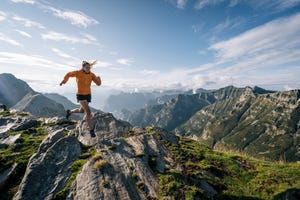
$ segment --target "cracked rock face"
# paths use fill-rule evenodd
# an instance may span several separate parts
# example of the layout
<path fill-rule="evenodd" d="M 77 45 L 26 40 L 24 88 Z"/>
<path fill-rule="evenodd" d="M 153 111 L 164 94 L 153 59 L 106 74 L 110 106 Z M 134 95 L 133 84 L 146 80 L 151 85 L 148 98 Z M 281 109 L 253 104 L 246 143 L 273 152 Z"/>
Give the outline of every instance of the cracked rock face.
<path fill-rule="evenodd" d="M 69 167 L 79 156 L 81 152 L 80 144 L 77 139 L 73 136 L 64 137 L 63 129 L 52 133 L 42 142 L 39 149 L 37 153 L 32 156 L 28 164 L 25 174 L 21 183 L 18 191 L 14 198 L 15 199 L 29 199 L 33 200 L 48 199 L 52 199 L 53 195 L 64 187 L 71 173 Z"/>
<path fill-rule="evenodd" d="M 25 174 L 14 199 L 53 199 L 62 189 L 66 187 L 68 181 L 71 176 L 70 166 L 78 159 L 81 153 L 81 147 L 80 142 L 88 147 L 96 149 L 96 156 L 88 158 L 80 171 L 79 171 L 66 194 L 67 199 L 133 199 L 149 199 L 158 198 L 158 188 L 159 182 L 156 172 L 162 173 L 173 165 L 174 161 L 171 153 L 163 144 L 167 141 L 174 144 L 178 144 L 178 137 L 162 129 L 149 127 L 147 128 L 133 127 L 128 123 L 114 118 L 112 114 L 108 113 L 95 113 L 93 119 L 96 137 L 92 138 L 89 134 L 85 121 L 78 121 L 77 127 L 69 125 L 66 121 L 58 119 L 53 119 L 50 123 L 55 123 L 54 127 L 48 130 L 49 134 L 40 145 L 37 153 L 30 158 Z M 70 130 L 69 136 L 65 136 L 66 129 Z M 62 125 L 68 125 L 66 128 Z M 57 130 L 60 125 L 61 129 Z"/>
<path fill-rule="evenodd" d="M 89 160 L 84 166 L 80 174 L 78 174 L 75 181 L 71 187 L 68 198 L 77 200 L 84 199 L 141 199 L 158 198 L 158 187 L 159 181 L 154 171 L 164 172 L 173 162 L 169 151 L 163 146 L 162 139 L 166 139 L 172 143 L 178 142 L 178 138 L 172 134 L 158 129 L 147 130 L 142 128 L 132 127 L 127 123 L 115 119 L 109 114 L 105 115 L 97 115 L 94 119 L 96 126 L 95 132 L 98 137 L 92 138 L 86 133 L 82 134 L 79 132 L 79 139 L 89 145 L 94 144 L 92 140 L 96 140 L 95 146 L 98 154 L 101 158 L 97 160 L 93 159 Z M 96 165 L 99 162 L 103 162 L 101 166 Z M 82 123 L 80 127 L 86 127 Z"/>

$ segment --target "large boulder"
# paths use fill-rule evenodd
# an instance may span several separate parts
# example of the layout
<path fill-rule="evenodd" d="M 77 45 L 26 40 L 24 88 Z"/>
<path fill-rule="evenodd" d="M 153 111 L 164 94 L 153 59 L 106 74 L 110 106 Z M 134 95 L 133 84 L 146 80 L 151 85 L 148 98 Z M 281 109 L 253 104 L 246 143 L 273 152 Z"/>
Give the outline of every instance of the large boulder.
<path fill-rule="evenodd" d="M 73 136 L 64 137 L 64 129 L 62 129 L 57 131 L 50 134 L 41 144 L 39 149 L 37 153 L 32 156 L 27 167 L 25 174 L 21 183 L 18 191 L 14 197 L 15 200 L 23 199 L 25 200 L 29 200 L 52 199 L 54 195 L 63 188 L 65 187 L 66 183 L 72 173 L 69 169 L 70 165 L 78 158 L 81 152 L 81 148 L 79 143 L 77 139 Z"/>
<path fill-rule="evenodd" d="M 86 130 L 86 123 L 82 122 L 77 128 L 78 138 L 84 143 L 91 145 L 97 148 L 97 156 L 89 160 L 83 167 L 82 171 L 77 176 L 70 189 L 67 199 L 74 199 L 78 200 L 85 199 L 120 199 L 124 200 L 137 199 L 158 199 L 158 189 L 159 181 L 155 171 L 163 173 L 167 169 L 174 163 L 174 161 L 169 150 L 164 147 L 164 142 L 168 142 L 177 144 L 178 140 L 177 136 L 158 128 L 147 128 L 131 127 L 128 123 L 117 120 L 110 114 L 96 114 L 94 118 L 96 138 L 91 138 Z"/>

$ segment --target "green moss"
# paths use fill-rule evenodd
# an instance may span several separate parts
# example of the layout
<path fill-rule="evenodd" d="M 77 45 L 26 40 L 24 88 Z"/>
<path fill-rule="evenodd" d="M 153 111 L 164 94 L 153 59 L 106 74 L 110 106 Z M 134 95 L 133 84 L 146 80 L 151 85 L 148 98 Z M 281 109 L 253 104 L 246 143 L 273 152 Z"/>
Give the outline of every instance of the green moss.
<path fill-rule="evenodd" d="M 105 181 L 102 181 L 101 185 L 103 186 L 101 187 L 107 188 L 109 185 L 109 183 Z"/>
<path fill-rule="evenodd" d="M 87 161 L 88 160 L 84 160 L 80 159 L 81 160 L 76 160 L 70 167 L 71 175 L 65 187 L 60 191 L 56 194 L 55 194 L 53 199 L 56 200 L 61 200 L 66 199 L 66 196 L 69 189 L 71 185 L 74 181 L 75 180 L 78 173 L 79 173 L 83 166 Z"/>
<path fill-rule="evenodd" d="M 14 115 L 12 112 L 11 114 L 9 110 L 5 110 L 5 111 L 0 112 L 0 116 L 5 117 Z"/>
<path fill-rule="evenodd" d="M 141 181 L 140 181 L 136 182 L 137 189 L 138 188 L 143 191 L 145 190 L 145 186 L 143 182 Z"/>
<path fill-rule="evenodd" d="M 136 180 L 138 176 L 137 175 L 134 171 L 131 175 L 131 178 Z"/>
<path fill-rule="evenodd" d="M 46 136 L 45 130 L 44 132 L 45 127 L 40 127 L 36 129 L 35 128 L 31 130 L 37 133 L 35 135 L 31 135 L 28 130 L 15 132 L 11 131 L 8 132 L 9 135 L 14 135 L 21 134 L 20 138 L 16 140 L 15 144 L 4 149 L 0 149 L 0 173 L 9 168 L 15 163 L 19 164 L 18 165 L 15 171 L 11 176 L 7 183 L 2 187 L 0 193 L 8 199 L 11 199 L 18 187 L 23 177 L 29 160 L 32 155 L 37 152 L 40 144 Z"/>
<path fill-rule="evenodd" d="M 71 184 L 73 183 L 76 178 L 76 177 L 81 170 L 84 165 L 88 160 L 90 158 L 93 156 L 97 155 L 97 151 L 96 148 L 91 146 L 80 143 L 81 149 L 82 154 L 78 157 L 80 158 L 74 162 L 70 167 L 71 175 L 67 183 L 63 189 L 56 194 L 55 194 L 53 199 L 56 200 L 61 200 L 66 199 L 66 197 L 67 193 L 70 188 Z"/>
<path fill-rule="evenodd" d="M 280 164 L 251 158 L 243 156 L 217 152 L 212 150 L 196 141 L 181 137 L 178 146 L 170 145 L 167 148 L 172 151 L 175 161 L 179 163 L 181 167 L 181 172 L 175 169 L 171 169 L 163 174 L 158 173 L 160 183 L 159 188 L 160 197 L 163 198 L 165 196 L 180 197 L 183 199 L 208 198 L 201 189 L 201 182 L 204 181 L 210 184 L 219 194 L 215 199 L 271 199 L 280 193 L 292 188 L 300 188 L 300 164 L 295 163 L 287 164 Z"/>

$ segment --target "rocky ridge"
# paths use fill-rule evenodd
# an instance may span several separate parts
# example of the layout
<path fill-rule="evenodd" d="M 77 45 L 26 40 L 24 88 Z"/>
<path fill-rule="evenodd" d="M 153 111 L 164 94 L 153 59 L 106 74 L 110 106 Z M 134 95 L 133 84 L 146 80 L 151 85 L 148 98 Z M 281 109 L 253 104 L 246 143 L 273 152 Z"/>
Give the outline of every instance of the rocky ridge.
<path fill-rule="evenodd" d="M 185 135 L 196 136 L 198 140 L 205 143 L 214 148 L 221 150 L 233 150 L 242 151 L 250 155 L 268 158 L 273 160 L 300 161 L 300 155 L 299 131 L 300 123 L 300 109 L 299 90 L 293 90 L 289 91 L 264 94 L 255 94 L 251 89 L 247 89 L 240 97 L 216 102 L 216 103 L 208 106 L 199 111 L 184 124 L 176 130 Z"/>
<path fill-rule="evenodd" d="M 215 153 L 199 143 L 187 138 L 181 138 L 163 129 L 154 127 L 135 127 L 126 122 L 116 119 L 111 113 L 94 113 L 94 119 L 96 137 L 92 139 L 87 130 L 85 121 L 71 121 L 60 118 L 37 118 L 25 113 L 2 111 L 0 115 L 0 129 L 4 138 L 20 134 L 19 138 L 9 145 L 0 149 L 1 154 L 0 159 L 0 192 L 4 199 L 79 199 L 190 199 L 220 199 L 225 198 L 234 199 L 236 194 L 226 193 L 226 191 L 236 191 L 230 184 L 234 179 L 241 189 L 245 184 L 242 179 L 236 180 L 237 173 L 247 173 L 248 179 L 252 176 L 255 183 L 259 168 L 255 161 L 251 161 L 238 156 L 228 156 Z M 292 189 L 300 185 L 300 175 L 297 171 L 299 165 L 288 165 L 272 171 L 288 179 L 278 179 L 276 184 L 270 186 L 273 191 L 269 194 L 264 192 L 251 194 L 270 197 L 289 190 L 292 195 L 297 194 L 298 190 Z M 264 163 L 264 166 L 273 167 L 271 163 Z M 244 190 L 243 196 L 252 196 Z M 257 184 L 254 184 L 254 192 Z M 261 171 L 269 171 L 265 169 Z"/>

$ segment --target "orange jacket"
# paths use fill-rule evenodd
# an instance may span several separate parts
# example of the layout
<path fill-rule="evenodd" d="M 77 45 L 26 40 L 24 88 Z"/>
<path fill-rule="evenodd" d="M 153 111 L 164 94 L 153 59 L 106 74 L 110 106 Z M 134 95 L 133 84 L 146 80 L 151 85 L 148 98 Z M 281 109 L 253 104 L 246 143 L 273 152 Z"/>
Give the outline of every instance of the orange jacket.
<path fill-rule="evenodd" d="M 100 86 L 101 84 L 101 79 L 99 80 L 94 73 L 91 72 L 87 74 L 83 70 L 79 70 L 77 71 L 73 71 L 66 74 L 62 83 L 66 83 L 70 77 L 76 77 L 77 87 L 78 87 L 77 94 L 85 95 L 90 94 L 91 94 L 91 82 L 93 81 L 96 85 Z"/>

